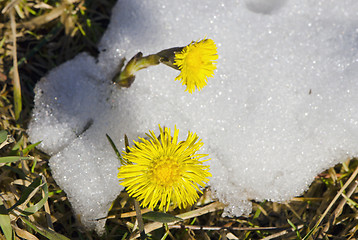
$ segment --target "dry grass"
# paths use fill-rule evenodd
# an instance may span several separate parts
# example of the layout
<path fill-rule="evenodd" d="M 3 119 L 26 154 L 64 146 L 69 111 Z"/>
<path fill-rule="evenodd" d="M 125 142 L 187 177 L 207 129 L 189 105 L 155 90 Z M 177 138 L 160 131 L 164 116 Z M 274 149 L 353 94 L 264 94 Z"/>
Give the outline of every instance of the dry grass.
<path fill-rule="evenodd" d="M 129 239 L 136 224 L 134 206 L 126 193 L 122 193 L 116 200 L 107 220 L 105 236 L 99 237 L 95 233 L 84 231 L 73 214 L 65 193 L 55 184 L 47 163 L 49 157 L 34 148 L 27 139 L 26 130 L 33 104 L 33 89 L 37 81 L 54 67 L 72 58 L 80 52 L 86 51 L 96 56 L 97 52 L 96 45 L 107 25 L 114 0 L 95 1 L 75 0 L 59 1 L 44 1 L 8 0 L 0 2 L 1 13 L 0 18 L 0 99 L 1 114 L 0 128 L 8 131 L 8 144 L 0 144 L 0 157 L 17 156 L 19 160 L 5 164 L 0 164 L 0 220 L 10 217 L 10 225 L 16 234 L 15 239 L 61 239 L 62 235 L 70 239 Z M 221 218 L 223 205 L 216 202 L 198 205 L 180 212 L 176 210 L 170 213 L 180 215 L 185 221 L 169 224 L 168 239 L 358 239 L 357 184 L 358 160 L 352 160 L 336 166 L 318 176 L 304 195 L 285 203 L 253 202 L 254 210 L 250 216 L 235 218 Z M 146 231 L 153 230 L 148 236 L 152 239 L 159 239 L 166 233 L 161 224 L 150 222 L 145 225 Z M 41 208 L 30 214 L 24 214 L 25 209 L 42 201 Z M 16 93 L 19 89 L 18 82 L 21 82 L 21 99 L 22 107 L 15 104 L 19 97 Z M 16 208 L 10 208 L 20 201 L 22 195 L 26 195 L 25 201 Z M 201 200 L 205 202 L 210 191 L 208 190 Z M 5 239 L 4 229 L 0 233 L 0 239 Z"/>

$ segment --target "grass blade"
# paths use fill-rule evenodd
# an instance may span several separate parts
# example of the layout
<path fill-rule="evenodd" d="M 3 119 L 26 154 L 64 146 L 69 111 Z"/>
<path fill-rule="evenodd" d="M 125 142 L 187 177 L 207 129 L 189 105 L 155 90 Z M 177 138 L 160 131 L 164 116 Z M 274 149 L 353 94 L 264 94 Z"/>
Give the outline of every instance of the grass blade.
<path fill-rule="evenodd" d="M 45 228 L 36 223 L 28 221 L 26 218 L 20 217 L 21 220 L 27 225 L 31 228 L 38 233 L 51 240 L 70 240 L 70 239 L 61 234 L 58 233 L 50 229 L 46 228 Z"/>
<path fill-rule="evenodd" d="M 22 109 L 22 105 L 21 88 L 20 79 L 18 70 L 17 57 L 16 33 L 16 25 L 13 7 L 10 11 L 10 17 L 13 42 L 12 54 L 13 56 L 13 90 L 14 100 L 15 116 L 15 120 L 18 120 L 20 116 Z"/>
<path fill-rule="evenodd" d="M 299 231 L 295 225 L 288 219 L 287 220 L 287 221 L 296 233 L 297 237 L 297 239 L 302 239 L 302 237 L 300 235 Z"/>
<path fill-rule="evenodd" d="M 13 226 L 13 228 L 16 234 L 20 239 L 33 240 L 39 240 L 38 238 L 29 232 L 16 226 Z"/>
<path fill-rule="evenodd" d="M 40 142 L 37 142 L 28 146 L 22 151 L 24 155 L 26 155 L 33 149 L 41 143 L 43 141 L 38 141 Z"/>
<path fill-rule="evenodd" d="M 24 189 L 20 198 L 9 210 L 10 211 L 11 211 L 15 208 L 24 203 L 25 203 L 35 190 L 36 192 L 38 188 L 41 184 L 41 178 L 38 178 L 34 180 L 28 187 Z"/>
<path fill-rule="evenodd" d="M 0 133 L 0 144 L 6 141 L 7 139 L 8 132 L 5 130 L 1 130 Z"/>
<path fill-rule="evenodd" d="M 25 215 L 29 215 L 33 214 L 43 207 L 46 202 L 47 202 L 49 194 L 48 190 L 48 186 L 46 181 L 44 177 L 42 176 L 41 175 L 42 179 L 42 188 L 44 193 L 44 197 L 37 203 L 36 204 L 31 206 L 27 208 L 23 211 L 20 212 Z"/>
<path fill-rule="evenodd" d="M 125 162 L 121 155 L 119 151 L 115 145 L 113 141 L 107 133 L 106 136 L 111 145 L 115 152 L 122 165 L 127 165 L 126 160 Z"/>
<path fill-rule="evenodd" d="M 5 164 L 18 161 L 23 160 L 30 160 L 33 158 L 29 157 L 13 156 L 9 156 L 5 157 L 0 157 L 0 167 L 1 165 L 1 164 Z"/>
<path fill-rule="evenodd" d="M 6 208 L 3 204 L 2 200 L 0 198 L 0 226 L 2 230 L 5 237 L 5 239 L 10 240 L 14 239 L 14 234 L 11 225 L 11 221 L 10 217 Z"/>

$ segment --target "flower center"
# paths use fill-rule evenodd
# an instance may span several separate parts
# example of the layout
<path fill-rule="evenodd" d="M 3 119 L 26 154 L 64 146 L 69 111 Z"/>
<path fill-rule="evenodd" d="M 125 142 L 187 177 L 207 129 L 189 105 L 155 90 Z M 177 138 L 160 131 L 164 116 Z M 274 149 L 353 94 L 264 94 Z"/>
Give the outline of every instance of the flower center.
<path fill-rule="evenodd" d="M 152 168 L 152 173 L 153 181 L 157 184 L 163 186 L 172 186 L 180 179 L 181 175 L 180 167 L 173 157 L 161 157 L 161 158 L 157 160 L 154 164 Z"/>
<path fill-rule="evenodd" d="M 201 68 L 203 63 L 202 59 L 202 55 L 201 55 L 200 51 L 199 51 L 194 48 L 194 49 L 191 50 L 186 57 L 186 63 L 188 67 L 188 68 L 195 69 Z"/>

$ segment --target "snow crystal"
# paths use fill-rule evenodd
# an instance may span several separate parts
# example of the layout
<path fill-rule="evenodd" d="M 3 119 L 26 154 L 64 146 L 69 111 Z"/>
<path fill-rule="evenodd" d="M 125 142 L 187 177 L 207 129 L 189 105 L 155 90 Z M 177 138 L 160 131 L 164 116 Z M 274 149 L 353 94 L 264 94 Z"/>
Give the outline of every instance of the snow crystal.
<path fill-rule="evenodd" d="M 106 215 L 111 203 L 122 189 L 116 177 L 119 163 L 105 135 L 109 134 L 119 148 L 123 148 L 123 135 L 127 134 L 130 139 L 135 139 L 148 131 L 157 129 L 157 125 L 172 127 L 177 126 L 183 135 L 189 130 L 197 133 L 205 144 L 202 152 L 209 153 L 212 177 L 209 183 L 221 202 L 229 203 L 225 214 L 236 215 L 251 213 L 250 200 L 285 201 L 304 192 L 317 174 L 339 162 L 358 155 L 358 80 L 358 2 L 353 0 L 342 1 L 324 0 L 319 1 L 285 0 L 204 1 L 120 0 L 114 7 L 110 24 L 99 45 L 100 54 L 98 59 L 82 54 L 53 70 L 37 84 L 33 118 L 29 128 L 29 135 L 33 142 L 42 140 L 41 148 L 52 155 L 50 164 L 55 180 L 67 194 L 74 210 L 87 228 L 103 231 L 104 221 L 95 220 Z M 202 91 L 191 94 L 184 92 L 185 87 L 173 79 L 180 73 L 163 65 L 139 71 L 132 86 L 127 89 L 119 89 L 110 82 L 122 58 L 129 59 L 140 50 L 145 56 L 170 47 L 182 46 L 206 36 L 214 40 L 218 47 L 219 57 L 215 77 L 208 80 L 208 85 Z"/>

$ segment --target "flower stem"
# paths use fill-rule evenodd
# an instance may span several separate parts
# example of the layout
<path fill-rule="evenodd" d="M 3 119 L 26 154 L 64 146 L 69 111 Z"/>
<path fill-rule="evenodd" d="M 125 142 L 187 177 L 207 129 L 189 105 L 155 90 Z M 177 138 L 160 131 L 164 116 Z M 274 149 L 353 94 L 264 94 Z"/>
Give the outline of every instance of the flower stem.
<path fill-rule="evenodd" d="M 166 238 L 169 234 L 169 229 L 167 224 L 165 224 L 165 227 L 166 231 L 162 238 L 161 239 L 161 240 L 165 240 Z"/>
<path fill-rule="evenodd" d="M 169 234 L 169 228 L 167 223 L 163 223 L 165 229 L 165 233 L 161 239 L 161 240 L 165 240 L 166 238 Z M 164 213 L 166 213 L 166 209 L 164 207 L 163 212 Z"/>
<path fill-rule="evenodd" d="M 130 87 L 134 81 L 136 72 L 142 69 L 162 63 L 175 69 L 179 71 L 178 66 L 174 65 L 175 60 L 175 54 L 183 49 L 183 47 L 173 47 L 175 48 L 166 49 L 159 52 L 155 54 L 148 55 L 143 57 L 143 54 L 140 52 L 135 55 L 126 65 L 123 70 L 119 70 L 121 71 L 113 78 L 113 81 L 121 87 Z"/>
<path fill-rule="evenodd" d="M 166 49 L 159 52 L 156 55 L 160 56 L 160 62 L 164 64 L 177 70 L 179 70 L 178 66 L 174 65 L 175 59 L 175 54 L 179 52 L 181 52 L 184 47 L 173 47 L 175 48 Z"/>
<path fill-rule="evenodd" d="M 119 86 L 124 87 L 130 87 L 130 85 L 134 82 L 135 76 L 134 74 L 138 71 L 147 67 L 157 65 L 160 63 L 160 56 L 154 54 L 143 57 L 143 53 L 139 52 L 130 60 L 124 68 L 122 72 L 121 70 L 113 79 L 113 82 L 117 83 Z"/>
<path fill-rule="evenodd" d="M 161 240 L 165 240 L 166 238 L 169 234 L 169 228 L 167 223 L 164 223 L 165 231 L 165 233 L 161 239 Z"/>

